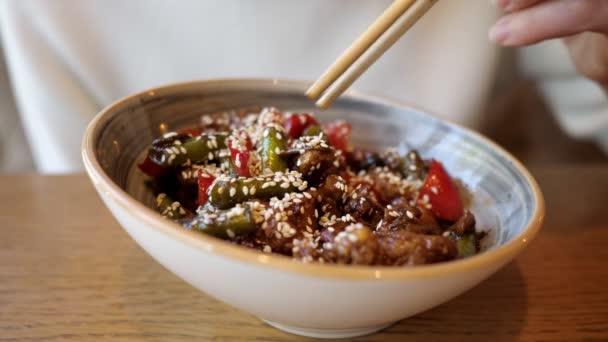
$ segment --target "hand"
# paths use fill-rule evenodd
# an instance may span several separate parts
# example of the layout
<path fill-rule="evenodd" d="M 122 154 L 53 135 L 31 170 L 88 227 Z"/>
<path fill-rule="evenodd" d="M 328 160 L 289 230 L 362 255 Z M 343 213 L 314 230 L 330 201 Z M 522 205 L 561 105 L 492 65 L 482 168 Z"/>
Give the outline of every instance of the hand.
<path fill-rule="evenodd" d="M 489 33 L 490 39 L 504 46 L 521 46 L 533 44 L 547 39 L 562 38 L 568 47 L 572 58 L 579 72 L 585 76 L 600 83 L 608 89 L 608 0 L 494 0 L 496 5 L 509 13 L 498 20 Z"/>

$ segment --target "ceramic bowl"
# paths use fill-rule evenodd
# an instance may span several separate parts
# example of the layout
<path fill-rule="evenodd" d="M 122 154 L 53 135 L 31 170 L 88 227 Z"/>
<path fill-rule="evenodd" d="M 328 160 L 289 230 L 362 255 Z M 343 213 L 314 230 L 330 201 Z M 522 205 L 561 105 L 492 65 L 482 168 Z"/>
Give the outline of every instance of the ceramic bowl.
<path fill-rule="evenodd" d="M 277 328 L 298 334 L 317 337 L 350 337 L 374 332 L 395 322 L 439 305 L 472 288 L 509 262 L 528 245 L 540 228 L 544 214 L 544 202 L 537 183 L 523 166 L 503 149 L 477 133 L 440 120 L 416 108 L 352 92 L 345 94 L 327 111 L 319 112 L 303 94 L 309 84 L 303 82 L 274 80 L 213 80 L 169 85 L 132 95 L 109 106 L 94 118 L 85 132 L 82 149 L 85 167 L 97 191 L 116 219 L 137 243 L 162 265 L 188 283 L 209 295 L 262 319 Z M 176 224 L 164 219 L 152 209 L 152 197 L 143 186 L 144 176 L 135 168 L 152 140 L 163 132 L 192 125 L 206 113 L 270 104 L 286 111 L 315 111 L 322 121 L 345 119 L 352 123 L 354 144 L 378 148 L 404 143 L 419 150 L 423 157 L 440 159 L 452 176 L 459 178 L 474 196 L 469 206 L 478 219 L 478 227 L 489 232 L 482 253 L 466 259 L 416 267 L 375 267 L 309 264 L 294 261 L 287 257 L 262 253 L 228 243 L 212 237 L 182 229 Z"/>

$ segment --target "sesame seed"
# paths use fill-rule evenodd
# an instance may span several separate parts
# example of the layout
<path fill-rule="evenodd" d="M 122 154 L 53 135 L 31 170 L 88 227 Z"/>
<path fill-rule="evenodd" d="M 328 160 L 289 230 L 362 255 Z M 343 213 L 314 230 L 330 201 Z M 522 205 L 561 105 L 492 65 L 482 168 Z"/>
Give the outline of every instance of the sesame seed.
<path fill-rule="evenodd" d="M 231 187 L 229 191 L 229 193 L 230 197 L 234 197 L 236 194 L 236 189 L 232 187 Z"/>
<path fill-rule="evenodd" d="M 248 195 L 249 191 L 249 188 L 247 186 L 243 186 L 242 189 L 242 191 L 244 195 Z"/>
<path fill-rule="evenodd" d="M 289 186 L 289 183 L 285 182 L 281 184 L 280 187 L 285 189 L 289 188 L 290 184 Z"/>
<path fill-rule="evenodd" d="M 226 232 L 229 237 L 229 238 L 233 239 L 235 237 L 235 233 L 230 229 L 226 229 Z"/>

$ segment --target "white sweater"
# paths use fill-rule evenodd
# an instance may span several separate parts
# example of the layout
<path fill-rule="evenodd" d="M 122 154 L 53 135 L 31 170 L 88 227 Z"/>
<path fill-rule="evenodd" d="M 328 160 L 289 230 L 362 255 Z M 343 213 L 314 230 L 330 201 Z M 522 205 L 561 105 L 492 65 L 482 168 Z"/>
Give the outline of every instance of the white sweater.
<path fill-rule="evenodd" d="M 79 150 L 82 133 L 89 120 L 103 107 L 117 99 L 143 89 L 168 83 L 187 80 L 230 77 L 257 77 L 314 80 L 389 4 L 390 0 L 254 0 L 182 0 L 178 1 L 144 0 L 86 0 L 5 0 L 0 3 L 0 20 L 2 41 L 21 118 L 38 169 L 43 172 L 67 172 L 82 169 Z M 487 0 L 467 0 L 467 7 L 460 1 L 442 1 L 354 85 L 356 89 L 420 105 L 450 120 L 473 126 L 479 121 L 479 114 L 494 78 L 498 49 L 487 41 L 486 32 L 497 14 Z"/>

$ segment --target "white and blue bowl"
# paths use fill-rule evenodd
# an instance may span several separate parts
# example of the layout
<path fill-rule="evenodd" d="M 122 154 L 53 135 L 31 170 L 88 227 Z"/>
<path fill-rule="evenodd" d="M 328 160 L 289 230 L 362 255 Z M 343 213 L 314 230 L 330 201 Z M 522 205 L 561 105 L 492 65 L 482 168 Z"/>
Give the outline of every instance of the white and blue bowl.
<path fill-rule="evenodd" d="M 544 215 L 544 201 L 539 187 L 528 171 L 511 155 L 489 140 L 469 130 L 440 120 L 418 109 L 353 92 L 343 95 L 329 110 L 321 112 L 303 95 L 308 84 L 303 82 L 275 80 L 212 80 L 170 85 L 135 94 L 112 104 L 93 119 L 85 133 L 82 150 L 85 167 L 97 191 L 114 216 L 139 245 L 161 264 L 187 282 L 209 295 L 256 316 L 276 327 L 297 334 L 318 337 L 350 337 L 371 333 L 400 320 L 439 305 L 472 288 L 509 262 L 530 243 L 541 227 Z M 203 114 L 247 107 L 273 105 L 284 111 L 316 112 L 322 121 L 345 119 L 353 125 L 353 140 L 356 145 L 379 149 L 404 143 L 419 150 L 422 156 L 442 161 L 451 175 L 461 181 L 474 196 L 469 206 L 478 219 L 478 228 L 489 232 L 482 253 L 465 259 L 415 267 L 377 267 L 310 264 L 301 263 L 284 256 L 266 254 L 234 245 L 212 237 L 185 230 L 156 213 L 152 205 L 152 197 L 143 186 L 144 177 L 136 168 L 152 140 L 166 130 L 187 127 L 198 122 Z"/>

